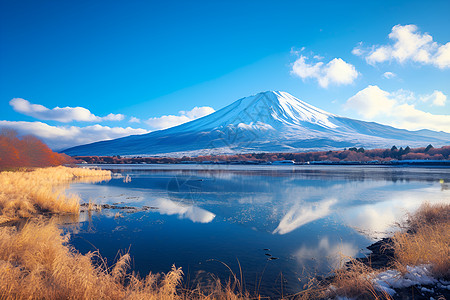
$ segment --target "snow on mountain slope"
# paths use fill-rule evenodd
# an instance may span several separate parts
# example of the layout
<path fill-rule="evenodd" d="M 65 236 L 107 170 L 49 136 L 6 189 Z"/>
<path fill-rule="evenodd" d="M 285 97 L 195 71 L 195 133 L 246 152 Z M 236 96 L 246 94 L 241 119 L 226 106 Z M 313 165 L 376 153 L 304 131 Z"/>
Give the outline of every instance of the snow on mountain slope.
<path fill-rule="evenodd" d="M 393 145 L 402 146 L 424 146 L 430 143 L 436 146 L 446 145 L 450 144 L 450 133 L 436 132 L 427 130 L 409 131 L 371 122 L 361 121 L 338 116 L 324 111 L 298 99 L 285 92 L 269 91 L 240 99 L 226 107 L 216 112 L 196 120 L 174 127 L 141 135 L 137 135 L 70 148 L 62 152 L 71 155 L 165 155 L 169 156 L 246 153 L 253 152 L 295 152 L 315 150 L 334 150 L 348 147 L 385 148 Z"/>

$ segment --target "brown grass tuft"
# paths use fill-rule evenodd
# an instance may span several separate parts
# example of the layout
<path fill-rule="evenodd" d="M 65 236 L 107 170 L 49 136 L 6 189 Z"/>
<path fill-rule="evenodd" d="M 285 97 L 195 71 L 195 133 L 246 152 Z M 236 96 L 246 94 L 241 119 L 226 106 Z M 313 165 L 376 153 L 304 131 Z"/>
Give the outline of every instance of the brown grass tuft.
<path fill-rule="evenodd" d="M 343 297 L 361 299 L 392 299 L 388 294 L 377 291 L 374 286 L 372 279 L 377 272 L 369 266 L 357 260 L 353 259 L 347 263 L 347 267 L 338 269 L 334 271 L 334 275 L 331 281 L 330 288 L 325 293 L 323 298 L 336 297 L 338 296 Z"/>
<path fill-rule="evenodd" d="M 95 203 L 94 202 L 92 199 L 89 199 L 87 210 L 90 211 L 95 211 L 100 212 L 102 210 L 102 206 Z"/>
<path fill-rule="evenodd" d="M 99 254 L 89 253 L 84 256 L 68 245 L 69 235 L 63 235 L 54 222 L 50 222 L 40 219 L 34 219 L 25 224 L 21 229 L 5 226 L 0 228 L 0 299 L 138 299 L 178 299 L 176 288 L 181 284 L 182 270 L 174 267 L 165 275 L 149 275 L 143 280 L 134 275 L 127 275 L 130 257 L 127 253 L 119 259 L 113 268 L 109 270 L 104 266 L 96 266 L 92 263 L 92 259 Z"/>
<path fill-rule="evenodd" d="M 446 203 L 434 204 L 424 203 L 417 211 L 412 214 L 408 215 L 405 223 L 402 227 L 402 231 L 395 233 L 392 239 L 395 256 L 395 260 L 391 267 L 395 268 L 402 272 L 406 272 L 406 266 L 414 266 L 422 264 L 431 264 L 434 275 L 446 279 L 450 278 L 450 204 Z M 324 298 L 340 296 L 344 296 L 349 298 L 366 299 L 392 299 L 387 293 L 382 293 L 374 288 L 372 280 L 380 270 L 375 270 L 363 263 L 353 259 L 346 268 L 339 269 L 334 271 L 335 275 L 331 281 L 330 288 L 318 298 Z M 316 287 L 313 291 L 318 291 Z"/>
<path fill-rule="evenodd" d="M 427 202 L 419 207 L 416 212 L 407 216 L 406 226 L 409 231 L 414 231 L 420 229 L 423 225 L 430 226 L 441 224 L 450 223 L 450 203 L 441 203 L 431 204 Z"/>
<path fill-rule="evenodd" d="M 43 168 L 30 171 L 4 172 L 0 172 L 0 224 L 3 223 L 23 218 L 29 218 L 44 213 L 55 214 L 63 214 L 67 213 L 74 214 L 79 214 L 79 197 L 75 195 L 66 195 L 64 189 L 67 184 L 71 182 L 97 182 L 111 179 L 111 174 L 109 171 L 77 168 L 60 167 Z"/>
<path fill-rule="evenodd" d="M 450 278 L 450 204 L 433 204 L 425 203 L 413 214 L 409 216 L 406 222 L 407 227 L 407 231 L 397 233 L 393 236 L 394 248 L 396 258 L 395 267 L 401 271 L 405 271 L 407 265 L 413 266 L 423 264 L 431 264 L 433 273 L 439 277 Z"/>

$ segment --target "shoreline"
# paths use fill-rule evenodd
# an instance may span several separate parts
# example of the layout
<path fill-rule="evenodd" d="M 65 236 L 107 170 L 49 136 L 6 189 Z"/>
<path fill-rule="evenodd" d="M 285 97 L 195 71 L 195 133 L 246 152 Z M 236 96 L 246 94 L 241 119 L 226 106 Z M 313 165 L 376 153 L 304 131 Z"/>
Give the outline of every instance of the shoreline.
<path fill-rule="evenodd" d="M 379 284 L 374 292 L 378 293 L 377 297 L 396 300 L 415 299 L 450 299 L 450 282 L 442 278 L 435 278 L 434 284 L 424 279 L 422 284 L 419 279 L 415 284 L 412 279 L 408 279 L 413 284 L 403 287 L 390 287 L 392 294 L 386 295 L 380 288 L 388 290 L 390 288 Z M 355 262 L 363 264 L 366 267 L 375 271 L 381 271 L 382 273 L 397 272 L 397 276 L 401 274 L 395 267 L 396 254 L 394 247 L 394 242 L 392 237 L 385 237 L 378 240 L 366 247 L 371 252 L 363 257 L 353 259 L 345 263 L 342 269 L 347 271 L 352 270 Z M 326 289 L 332 288 L 332 281 L 336 275 L 332 275 L 323 279 Z M 413 276 L 415 269 L 418 270 L 426 265 L 420 265 L 407 268 L 408 271 L 413 270 Z M 400 283 L 403 279 L 402 277 L 394 278 L 394 283 L 397 279 Z M 409 229 L 406 234 L 410 235 L 412 234 Z M 401 275 L 408 277 L 409 273 Z M 348 299 L 360 299 L 351 297 Z M 423 276 L 426 274 L 419 274 L 419 276 Z M 387 281 L 385 285 L 390 285 Z"/>
<path fill-rule="evenodd" d="M 244 165 L 267 166 L 305 166 L 324 165 L 331 166 L 329 165 L 342 166 L 353 166 L 357 165 L 364 166 L 425 166 L 450 167 L 450 160 L 432 160 L 416 161 L 399 161 L 377 162 L 352 161 L 332 162 L 324 161 L 298 162 L 284 162 L 280 163 L 274 162 L 258 162 L 244 161 L 234 162 L 220 161 L 214 162 L 210 161 L 202 162 L 150 162 L 152 163 L 142 162 L 122 163 L 106 162 L 102 161 L 86 163 L 86 162 L 77 164 L 77 166 L 104 165 L 192 165 L 196 166 L 201 165 Z"/>

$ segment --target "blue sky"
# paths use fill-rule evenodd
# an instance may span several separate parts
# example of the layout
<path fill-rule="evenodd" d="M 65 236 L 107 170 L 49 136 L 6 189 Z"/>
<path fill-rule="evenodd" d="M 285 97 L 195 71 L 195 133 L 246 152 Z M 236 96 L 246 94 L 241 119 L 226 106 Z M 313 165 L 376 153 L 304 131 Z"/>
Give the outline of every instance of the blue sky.
<path fill-rule="evenodd" d="M 22 134 L 31 133 L 43 138 L 51 147 L 58 149 L 77 144 L 155 130 L 187 121 L 219 109 L 240 98 L 268 90 L 280 90 L 288 92 L 300 99 L 332 113 L 365 120 L 376 121 L 412 130 L 426 128 L 450 132 L 450 34 L 450 1 L 148 1 L 2 1 L 0 11 L 0 126 L 14 128 Z"/>

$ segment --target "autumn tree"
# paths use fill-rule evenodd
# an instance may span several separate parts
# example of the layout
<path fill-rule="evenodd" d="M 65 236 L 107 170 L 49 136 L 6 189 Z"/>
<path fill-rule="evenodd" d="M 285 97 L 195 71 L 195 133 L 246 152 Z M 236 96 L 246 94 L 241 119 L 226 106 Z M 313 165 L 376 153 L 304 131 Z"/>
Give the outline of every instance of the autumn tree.
<path fill-rule="evenodd" d="M 71 162 L 72 160 L 69 156 L 53 152 L 47 145 L 34 136 L 28 135 L 21 137 L 18 136 L 16 131 L 9 129 L 2 129 L 0 132 L 0 170 L 9 169 L 13 169 L 23 167 L 38 167 L 55 166 Z"/>

